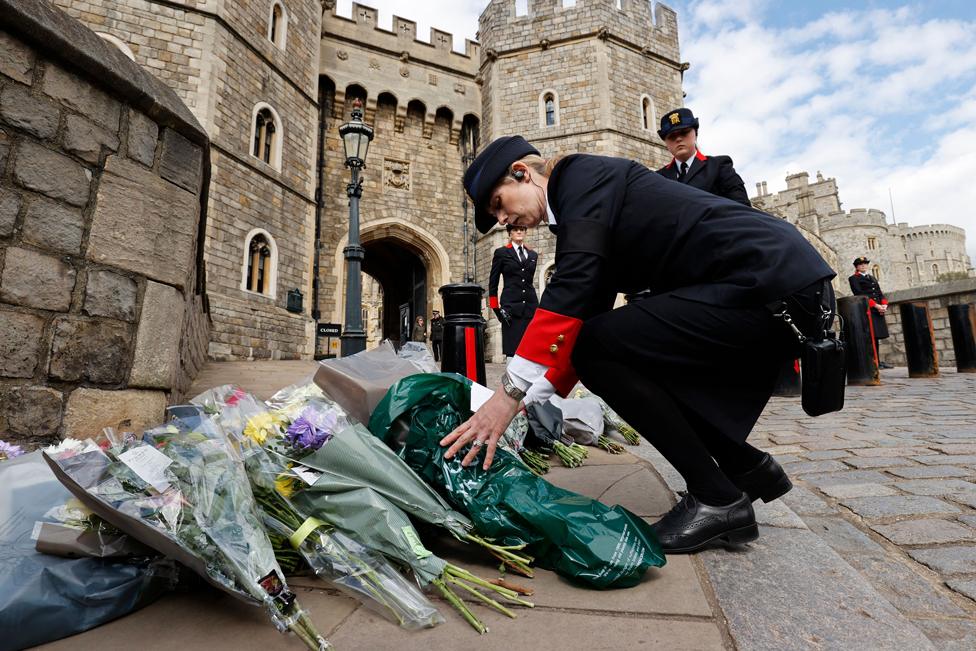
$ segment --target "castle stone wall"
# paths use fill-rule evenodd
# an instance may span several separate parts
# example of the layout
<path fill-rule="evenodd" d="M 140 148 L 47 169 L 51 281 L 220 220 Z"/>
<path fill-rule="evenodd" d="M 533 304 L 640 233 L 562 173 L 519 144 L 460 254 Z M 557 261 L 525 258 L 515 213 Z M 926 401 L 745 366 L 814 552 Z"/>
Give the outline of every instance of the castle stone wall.
<path fill-rule="evenodd" d="M 0 35 L 0 333 L 0 434 L 34 448 L 63 436 L 89 437 L 107 426 L 131 430 L 161 422 L 167 402 L 179 400 L 205 359 L 209 323 L 202 290 L 201 225 L 206 219 L 204 198 L 210 175 L 209 144 L 205 131 L 174 92 L 71 17 L 42 0 L 0 1 L 5 20 Z"/>
<path fill-rule="evenodd" d="M 212 341 L 207 352 L 213 359 L 260 358 L 306 358 L 311 356 L 312 235 L 314 231 L 319 33 L 321 6 L 316 0 L 289 0 L 284 3 L 287 19 L 284 49 L 268 39 L 271 3 L 240 0 L 116 0 L 107 3 L 88 0 L 55 0 L 58 5 L 94 30 L 115 37 L 129 47 L 138 63 L 176 90 L 206 129 L 214 149 L 205 258 L 208 267 L 207 280 L 213 312 Z M 255 229 L 267 231 L 278 252 L 277 284 L 268 295 L 257 294 L 241 288 L 245 270 L 245 236 Z M 255 107 L 259 103 L 269 105 L 280 119 L 281 159 L 280 169 L 251 155 Z M 285 309 L 288 292 L 297 288 L 304 296 L 302 313 L 294 315 Z"/>

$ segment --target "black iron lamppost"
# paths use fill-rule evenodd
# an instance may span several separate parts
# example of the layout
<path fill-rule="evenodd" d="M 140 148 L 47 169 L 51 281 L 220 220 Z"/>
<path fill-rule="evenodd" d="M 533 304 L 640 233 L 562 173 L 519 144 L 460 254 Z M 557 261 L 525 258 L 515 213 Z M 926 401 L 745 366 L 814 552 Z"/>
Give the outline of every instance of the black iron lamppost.
<path fill-rule="evenodd" d="M 373 129 L 363 121 L 362 102 L 357 98 L 352 105 L 351 121 L 339 126 L 339 133 L 342 139 L 346 158 L 345 165 L 351 169 L 351 180 L 347 187 L 350 211 L 350 222 L 348 244 L 344 249 L 347 277 L 344 332 L 340 335 L 342 356 L 352 355 L 366 349 L 366 337 L 362 317 L 362 293 L 361 266 L 364 255 L 364 250 L 360 243 L 359 210 L 359 200 L 362 194 L 362 182 L 359 171 L 364 168 L 369 144 L 374 135 Z"/>
<path fill-rule="evenodd" d="M 468 283 L 473 282 L 477 270 L 477 249 L 476 245 L 477 239 L 476 235 L 470 227 L 469 212 L 469 200 L 466 192 L 461 189 L 464 218 L 463 227 L 463 248 L 465 264 L 464 282 Z M 462 162 L 465 174 L 475 158 L 477 147 L 477 132 L 470 125 L 466 124 L 462 126 L 461 141 Z M 474 256 L 473 264 L 471 263 L 472 251 Z"/>

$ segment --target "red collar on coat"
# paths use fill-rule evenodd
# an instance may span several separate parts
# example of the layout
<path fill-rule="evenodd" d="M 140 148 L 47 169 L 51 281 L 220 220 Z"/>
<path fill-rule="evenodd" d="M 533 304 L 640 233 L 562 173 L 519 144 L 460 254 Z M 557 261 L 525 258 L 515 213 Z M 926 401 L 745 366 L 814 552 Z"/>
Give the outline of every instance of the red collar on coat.
<path fill-rule="evenodd" d="M 696 149 L 696 153 L 695 158 L 701 161 L 705 161 L 708 157 L 701 152 L 701 151 Z M 670 168 L 676 164 L 676 159 L 673 157 L 670 163 L 665 168 Z"/>
<path fill-rule="evenodd" d="M 511 241 L 505 245 L 505 248 L 509 248 L 509 249 L 513 248 L 513 244 Z M 527 251 L 531 251 L 532 249 L 526 245 L 522 244 L 521 246 Z"/>

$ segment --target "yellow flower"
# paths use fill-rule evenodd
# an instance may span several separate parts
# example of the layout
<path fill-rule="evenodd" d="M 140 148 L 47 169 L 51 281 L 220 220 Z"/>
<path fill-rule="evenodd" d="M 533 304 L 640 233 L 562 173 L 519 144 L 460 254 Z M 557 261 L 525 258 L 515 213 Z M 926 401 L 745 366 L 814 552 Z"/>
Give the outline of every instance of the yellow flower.
<path fill-rule="evenodd" d="M 296 478 L 283 473 L 276 478 L 275 485 L 276 491 L 282 496 L 289 499 L 296 491 Z"/>
<path fill-rule="evenodd" d="M 244 429 L 244 435 L 259 445 L 264 445 L 269 435 L 275 438 L 278 434 L 278 425 L 282 424 L 281 419 L 268 412 L 264 412 L 248 419 L 247 424 Z"/>

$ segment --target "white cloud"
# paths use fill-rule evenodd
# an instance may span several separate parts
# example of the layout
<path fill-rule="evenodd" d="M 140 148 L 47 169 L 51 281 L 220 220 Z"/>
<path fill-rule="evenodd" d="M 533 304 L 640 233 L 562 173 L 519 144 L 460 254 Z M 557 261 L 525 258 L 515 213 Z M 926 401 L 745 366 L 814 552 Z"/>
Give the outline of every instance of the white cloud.
<path fill-rule="evenodd" d="M 774 27 L 763 12 L 776 9 L 753 3 L 750 11 L 738 12 L 739 2 L 693 3 L 681 18 L 682 58 L 693 63 L 684 80 L 688 104 L 702 120 L 701 141 L 706 152 L 731 154 L 749 189 L 764 179 L 772 192 L 783 188 L 788 173 L 820 171 L 837 179 L 845 209 L 864 207 L 890 212 L 888 189 L 892 192 L 896 219 L 912 224 L 949 223 L 966 227 L 969 253 L 976 261 L 976 22 L 939 19 L 923 20 L 910 9 L 833 12 L 792 28 Z M 730 16 L 741 16 L 737 25 L 722 22 Z"/>

